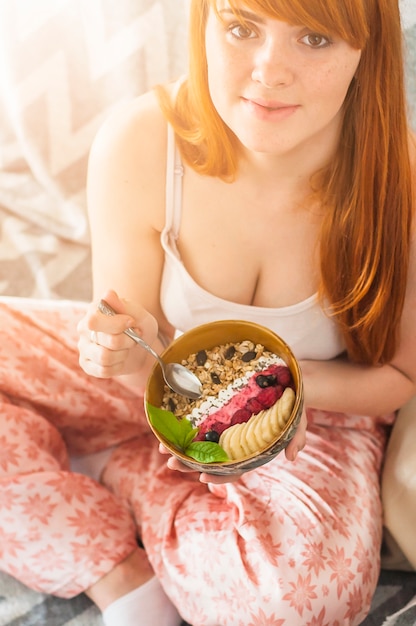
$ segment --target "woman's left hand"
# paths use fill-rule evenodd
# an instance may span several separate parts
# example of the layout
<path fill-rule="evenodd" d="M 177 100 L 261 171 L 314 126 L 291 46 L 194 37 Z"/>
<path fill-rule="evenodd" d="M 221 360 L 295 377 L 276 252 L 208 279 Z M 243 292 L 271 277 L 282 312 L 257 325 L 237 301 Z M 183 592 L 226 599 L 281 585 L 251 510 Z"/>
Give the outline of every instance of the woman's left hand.
<path fill-rule="evenodd" d="M 204 473 L 200 473 L 186 466 L 177 458 L 171 455 L 167 462 L 167 465 L 170 469 L 184 473 L 195 475 L 195 480 L 198 480 L 203 483 L 222 484 L 236 481 L 241 476 L 242 472 L 231 476 L 221 476 Z M 171 454 L 161 443 L 159 446 L 159 451 L 163 454 Z"/>
<path fill-rule="evenodd" d="M 304 408 L 301 418 L 300 422 L 295 434 L 289 443 L 285 450 L 285 455 L 287 459 L 291 461 L 295 461 L 298 453 L 300 451 L 305 447 L 306 443 L 307 419 L 306 412 Z"/>

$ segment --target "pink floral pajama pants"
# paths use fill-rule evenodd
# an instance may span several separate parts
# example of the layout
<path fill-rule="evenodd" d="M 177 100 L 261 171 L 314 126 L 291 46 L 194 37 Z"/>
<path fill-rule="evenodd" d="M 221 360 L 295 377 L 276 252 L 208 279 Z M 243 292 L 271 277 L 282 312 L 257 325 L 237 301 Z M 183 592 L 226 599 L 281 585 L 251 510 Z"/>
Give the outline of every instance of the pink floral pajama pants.
<path fill-rule="evenodd" d="M 183 617 L 195 626 L 335 626 L 359 624 L 367 614 L 378 577 L 382 518 L 379 491 L 379 474 L 389 418 L 382 420 L 310 411 L 308 443 L 294 464 L 285 460 L 284 453 L 269 464 L 242 476 L 237 482 L 224 485 L 202 485 L 194 475 L 174 472 L 166 468 L 166 457 L 159 454 L 155 439 L 146 426 L 142 398 L 115 381 L 92 379 L 80 370 L 76 345 L 76 323 L 83 313 L 81 305 L 33 303 L 22 313 L 28 302 L 16 300 L 0 306 L 0 568 L 33 589 L 69 598 L 83 591 L 133 551 L 139 534 L 156 573 Z M 116 445 L 99 483 L 89 477 L 69 471 L 69 457 L 98 451 Z"/>

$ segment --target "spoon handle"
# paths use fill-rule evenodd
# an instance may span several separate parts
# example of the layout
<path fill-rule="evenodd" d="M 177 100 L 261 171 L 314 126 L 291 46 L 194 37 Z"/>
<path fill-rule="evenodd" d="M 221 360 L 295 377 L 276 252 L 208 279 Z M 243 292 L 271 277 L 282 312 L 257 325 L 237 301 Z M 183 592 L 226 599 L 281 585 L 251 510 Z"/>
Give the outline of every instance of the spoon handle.
<path fill-rule="evenodd" d="M 132 327 L 122 331 L 138 344 L 146 350 L 163 365 L 159 356 L 151 347 L 151 346 L 144 341 L 135 331 Z M 116 314 L 116 311 L 104 300 L 100 300 L 98 307 L 99 311 L 108 316 L 112 316 Z"/>

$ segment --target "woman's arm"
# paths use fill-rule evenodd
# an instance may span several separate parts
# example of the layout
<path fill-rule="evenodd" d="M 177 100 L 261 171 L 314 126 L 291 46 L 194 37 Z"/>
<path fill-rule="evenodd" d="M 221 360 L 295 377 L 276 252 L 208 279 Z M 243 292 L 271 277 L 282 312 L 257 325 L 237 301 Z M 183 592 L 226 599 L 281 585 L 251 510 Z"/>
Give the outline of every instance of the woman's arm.
<path fill-rule="evenodd" d="M 390 364 L 379 367 L 363 366 L 350 363 L 346 358 L 340 358 L 332 361 L 301 361 L 301 367 L 303 374 L 305 390 L 305 400 L 307 407 L 324 410 L 374 416 L 389 413 L 396 410 L 405 404 L 416 392 L 415 371 L 405 373 Z"/>
<path fill-rule="evenodd" d="M 160 305 L 160 289 L 163 264 L 163 251 L 160 244 L 160 235 L 165 219 L 166 125 L 154 95 L 150 93 L 122 107 L 108 119 L 96 137 L 90 154 L 88 174 L 87 197 L 92 247 L 93 303 L 79 326 L 80 338 L 79 342 L 80 362 L 86 372 L 97 377 L 127 376 L 126 382 L 142 388 L 155 361 L 152 357 L 122 332 L 129 326 L 135 327 L 141 336 L 158 352 L 163 349 L 157 335 L 173 336 L 173 330 L 163 315 Z M 108 317 L 96 312 L 99 298 L 107 298 L 111 306 L 123 315 Z M 97 345 L 91 341 L 90 329 L 96 330 Z"/>

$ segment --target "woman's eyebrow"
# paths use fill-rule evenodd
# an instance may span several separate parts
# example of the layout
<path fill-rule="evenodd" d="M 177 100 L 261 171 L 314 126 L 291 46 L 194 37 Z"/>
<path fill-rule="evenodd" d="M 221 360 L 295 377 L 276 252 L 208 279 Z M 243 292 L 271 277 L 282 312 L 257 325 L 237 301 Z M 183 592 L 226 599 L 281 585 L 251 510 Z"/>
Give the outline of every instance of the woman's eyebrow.
<path fill-rule="evenodd" d="M 221 15 L 227 14 L 233 17 L 237 17 L 237 18 L 241 16 L 243 18 L 251 21 L 255 21 L 259 23 L 265 23 L 265 20 L 259 15 L 243 9 L 236 11 L 231 10 L 226 8 L 227 9 L 222 9 L 217 12 Z"/>

